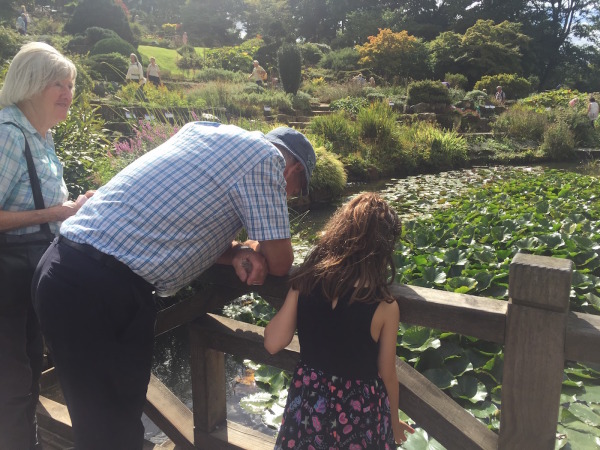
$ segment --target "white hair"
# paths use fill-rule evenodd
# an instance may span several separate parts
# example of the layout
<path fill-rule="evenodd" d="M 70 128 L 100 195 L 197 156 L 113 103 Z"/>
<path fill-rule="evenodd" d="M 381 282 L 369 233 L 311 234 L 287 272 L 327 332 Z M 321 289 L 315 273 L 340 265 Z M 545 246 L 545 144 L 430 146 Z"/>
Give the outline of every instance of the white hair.
<path fill-rule="evenodd" d="M 64 56 L 53 47 L 41 42 L 32 42 L 22 46 L 11 62 L 0 93 L 0 107 L 5 107 L 16 104 L 29 99 L 35 95 L 40 93 L 51 83 L 69 78 L 75 83 L 77 70 L 73 62 Z"/>

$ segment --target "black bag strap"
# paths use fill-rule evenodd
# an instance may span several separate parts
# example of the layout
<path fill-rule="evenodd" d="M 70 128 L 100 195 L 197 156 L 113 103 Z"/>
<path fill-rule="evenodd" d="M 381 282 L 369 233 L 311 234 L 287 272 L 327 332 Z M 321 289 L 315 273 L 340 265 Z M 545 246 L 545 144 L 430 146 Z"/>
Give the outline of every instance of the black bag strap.
<path fill-rule="evenodd" d="M 25 141 L 25 152 L 24 152 L 27 164 L 28 170 L 32 191 L 35 207 L 38 210 L 46 209 L 45 206 L 41 190 L 40 183 L 35 167 L 29 145 L 24 131 L 20 126 L 13 122 L 3 122 L 4 124 L 16 126 L 23 134 Z M 51 235 L 53 234 L 50 229 L 48 223 L 42 223 L 40 226 L 40 230 Z"/>

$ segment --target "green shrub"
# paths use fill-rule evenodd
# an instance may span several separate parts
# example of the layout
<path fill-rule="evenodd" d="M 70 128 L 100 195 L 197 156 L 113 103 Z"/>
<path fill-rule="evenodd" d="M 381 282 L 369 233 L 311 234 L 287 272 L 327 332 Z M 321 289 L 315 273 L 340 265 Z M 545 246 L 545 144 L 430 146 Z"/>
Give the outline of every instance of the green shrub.
<path fill-rule="evenodd" d="M 407 91 L 408 92 L 407 103 L 409 105 L 414 105 L 419 103 L 440 104 L 450 105 L 450 99 L 448 90 L 440 81 L 424 80 L 409 83 Z"/>
<path fill-rule="evenodd" d="M 89 72 L 94 80 L 101 80 L 123 82 L 129 66 L 129 60 L 121 54 L 113 52 L 114 53 L 103 54 L 99 54 L 91 56 L 86 60 L 86 64 L 89 68 Z"/>
<path fill-rule="evenodd" d="M 72 35 L 85 34 L 86 30 L 91 27 L 100 27 L 113 30 L 123 39 L 131 44 L 135 41 L 127 19 L 122 8 L 110 0 L 85 0 L 79 2 L 74 10 L 70 20 L 64 25 L 64 31 Z"/>
<path fill-rule="evenodd" d="M 369 174 L 372 166 L 371 166 L 364 160 L 360 154 L 356 153 L 342 157 L 342 161 L 349 180 L 354 181 L 368 181 L 370 178 Z"/>
<path fill-rule="evenodd" d="M 314 117 L 309 126 L 311 133 L 323 137 L 327 142 L 331 144 L 331 150 L 340 155 L 347 155 L 356 151 L 360 147 L 356 130 L 353 123 L 349 118 L 345 112 L 341 111 L 328 115 Z"/>
<path fill-rule="evenodd" d="M 361 97 L 351 97 L 350 96 L 334 101 L 330 103 L 330 109 L 334 111 L 345 111 L 353 115 L 357 115 L 361 109 L 367 106 L 368 102 L 367 98 Z"/>
<path fill-rule="evenodd" d="M 299 90 L 295 95 L 292 95 L 292 106 L 295 111 L 307 112 L 311 112 L 311 103 L 312 97 L 308 94 Z"/>
<path fill-rule="evenodd" d="M 108 145 L 104 132 L 104 121 L 100 115 L 96 113 L 97 108 L 92 108 L 83 96 L 74 102 L 66 120 L 59 123 L 53 130 L 53 139 L 55 144 L 56 152 L 64 167 L 63 175 L 70 194 L 74 198 L 90 189 L 98 187 L 94 182 L 93 177 L 95 163 L 102 158 Z"/>
<path fill-rule="evenodd" d="M 580 100 L 578 106 L 574 107 L 565 107 L 554 109 L 548 114 L 552 122 L 564 122 L 572 132 L 575 141 L 575 145 L 579 145 L 587 147 L 596 147 L 600 146 L 598 140 L 597 133 L 595 133 L 595 128 L 591 127 L 586 112 L 585 102 Z"/>
<path fill-rule="evenodd" d="M 356 70 L 359 68 L 358 62 L 360 58 L 358 51 L 352 47 L 348 47 L 326 53 L 319 63 L 319 67 L 327 69 L 331 69 L 337 72 L 346 72 Z"/>
<path fill-rule="evenodd" d="M 330 200 L 334 198 L 338 198 L 344 191 L 347 180 L 347 176 L 342 163 L 337 156 L 332 153 L 327 151 L 324 147 L 315 148 L 316 158 L 316 164 L 310 182 L 310 195 L 312 200 Z"/>
<path fill-rule="evenodd" d="M 393 131 L 396 125 L 397 117 L 388 104 L 381 102 L 375 102 L 366 108 L 361 109 L 358 114 L 356 119 L 357 127 L 359 131 L 359 136 L 363 139 L 369 139 L 375 141 L 375 145 L 378 147 L 389 145 L 392 141 Z"/>
<path fill-rule="evenodd" d="M 575 141 L 573 133 L 567 124 L 561 121 L 550 125 L 545 131 L 543 135 L 543 141 L 540 148 L 545 155 L 555 160 L 565 160 L 572 159 L 574 156 Z"/>
<path fill-rule="evenodd" d="M 78 35 L 70 39 L 66 46 L 66 50 L 71 53 L 75 53 L 83 55 L 89 51 L 91 47 L 88 45 L 88 41 L 86 37 L 82 35 Z"/>
<path fill-rule="evenodd" d="M 302 56 L 299 48 L 296 44 L 290 43 L 284 43 L 278 51 L 277 53 L 278 61 L 278 69 L 281 82 L 286 93 L 294 94 L 298 91 L 301 82 Z"/>
<path fill-rule="evenodd" d="M 474 90 L 467 92 L 464 97 L 464 99 L 475 103 L 479 103 L 483 102 L 484 103 L 490 98 L 487 92 L 485 92 L 481 90 Z"/>
<path fill-rule="evenodd" d="M 132 53 L 137 54 L 138 61 L 142 61 L 140 56 L 136 49 L 128 42 L 118 37 L 116 38 L 109 38 L 103 39 L 99 41 L 95 44 L 90 52 L 90 56 L 102 54 L 117 53 L 122 55 L 128 58 Z"/>
<path fill-rule="evenodd" d="M 23 39 L 21 35 L 11 29 L 0 26 L 0 62 L 9 60 L 13 58 L 18 52 L 20 48 L 23 43 Z"/>
<path fill-rule="evenodd" d="M 545 114 L 540 113 L 524 108 L 517 106 L 513 106 L 497 118 L 495 122 L 491 124 L 492 128 L 495 133 L 505 133 L 510 137 L 522 141 L 530 141 L 541 142 L 545 131 L 548 125 L 548 120 Z"/>
<path fill-rule="evenodd" d="M 308 65 L 317 65 L 324 55 L 323 52 L 316 44 L 312 43 L 305 43 L 300 46 L 301 53 L 304 63 Z"/>
<path fill-rule="evenodd" d="M 197 81 L 204 82 L 214 81 L 218 81 L 234 83 L 239 83 L 247 81 L 247 76 L 244 75 L 238 72 L 217 68 L 203 68 L 197 72 L 195 77 Z"/>
<path fill-rule="evenodd" d="M 451 87 L 466 90 L 468 85 L 468 80 L 466 76 L 462 74 L 454 73 L 446 73 L 443 80 L 449 83 Z"/>
<path fill-rule="evenodd" d="M 574 109 L 577 110 L 585 110 L 585 106 L 587 97 L 583 94 L 576 90 L 566 89 L 556 89 L 535 94 L 521 100 L 518 102 L 522 105 L 539 112 L 543 112 L 548 108 L 564 108 L 568 106 L 570 100 L 574 98 L 578 98 L 578 103 Z"/>
<path fill-rule="evenodd" d="M 503 90 L 506 94 L 506 99 L 516 99 L 523 98 L 529 95 L 532 89 L 531 83 L 526 79 L 515 74 L 500 74 L 496 75 L 491 75 L 483 76 L 480 80 L 475 83 L 474 89 L 481 90 L 486 89 L 492 96 L 496 91 L 497 86 L 502 86 Z"/>
<path fill-rule="evenodd" d="M 85 35 L 89 46 L 93 46 L 98 42 L 103 39 L 112 38 L 116 38 L 120 36 L 113 30 L 95 26 L 85 29 Z"/>

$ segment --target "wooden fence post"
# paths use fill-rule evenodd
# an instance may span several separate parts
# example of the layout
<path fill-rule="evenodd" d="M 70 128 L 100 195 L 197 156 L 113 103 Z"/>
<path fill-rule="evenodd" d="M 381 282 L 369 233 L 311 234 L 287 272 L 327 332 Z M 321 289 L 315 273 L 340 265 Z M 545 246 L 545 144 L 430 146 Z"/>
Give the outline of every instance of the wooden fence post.
<path fill-rule="evenodd" d="M 507 313 L 501 407 L 501 420 L 499 442 L 499 450 L 523 449 L 550 450 L 555 448 L 556 433 L 565 356 L 565 339 L 573 263 L 569 260 L 518 253 L 513 259 L 509 273 L 509 303 Z"/>
<path fill-rule="evenodd" d="M 206 433 L 212 432 L 218 424 L 223 424 L 226 420 L 226 387 L 224 353 L 208 348 L 195 327 L 191 323 L 189 329 L 191 356 L 191 372 L 194 426 L 194 442 L 197 447 L 205 441 Z"/>

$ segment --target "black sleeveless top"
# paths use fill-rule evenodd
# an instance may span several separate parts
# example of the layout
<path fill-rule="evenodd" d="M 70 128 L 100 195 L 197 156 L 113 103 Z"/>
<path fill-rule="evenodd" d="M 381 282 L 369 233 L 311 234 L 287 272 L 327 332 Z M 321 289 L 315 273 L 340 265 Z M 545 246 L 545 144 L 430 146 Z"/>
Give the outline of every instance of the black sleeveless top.
<path fill-rule="evenodd" d="M 301 361 L 310 367 L 324 372 L 329 375 L 335 375 L 343 378 L 367 380 L 378 377 L 377 361 L 378 357 L 378 343 L 372 340 L 370 329 L 372 319 L 379 303 L 366 304 L 359 302 L 348 304 L 350 294 L 344 297 L 339 298 L 335 308 L 331 309 L 331 303 L 324 298 L 318 286 L 310 295 L 301 295 L 298 302 L 297 326 L 300 349 Z"/>

